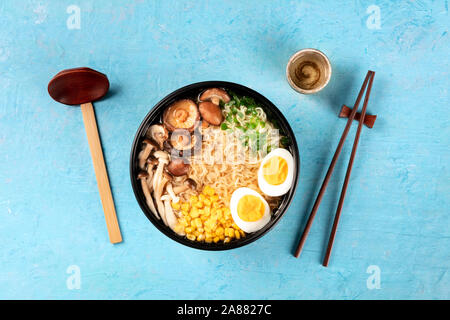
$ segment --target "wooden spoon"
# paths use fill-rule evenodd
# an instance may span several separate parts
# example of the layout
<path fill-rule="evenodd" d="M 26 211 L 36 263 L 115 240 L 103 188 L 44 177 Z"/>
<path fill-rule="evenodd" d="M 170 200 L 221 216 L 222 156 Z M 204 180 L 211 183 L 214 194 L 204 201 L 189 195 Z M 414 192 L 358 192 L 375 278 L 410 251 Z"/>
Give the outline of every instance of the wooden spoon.
<path fill-rule="evenodd" d="M 48 85 L 48 92 L 53 99 L 64 104 L 71 105 L 81 105 L 84 123 L 92 158 L 98 186 L 101 200 L 104 211 L 109 237 L 111 243 L 118 243 L 122 241 L 121 233 L 119 227 L 105 164 L 94 111 L 92 102 L 102 98 L 107 92 L 109 88 L 109 82 L 106 75 L 89 68 L 75 68 L 61 71 L 52 78 Z"/>

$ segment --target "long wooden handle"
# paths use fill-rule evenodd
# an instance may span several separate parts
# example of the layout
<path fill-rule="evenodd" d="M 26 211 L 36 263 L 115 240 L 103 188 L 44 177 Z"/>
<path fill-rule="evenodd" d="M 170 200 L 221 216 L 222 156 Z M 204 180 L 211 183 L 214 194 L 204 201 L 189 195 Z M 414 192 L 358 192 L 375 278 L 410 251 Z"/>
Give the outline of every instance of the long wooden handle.
<path fill-rule="evenodd" d="M 118 243 L 122 241 L 122 238 L 117 218 L 114 204 L 109 182 L 105 164 L 100 140 L 97 127 L 95 115 L 92 103 L 86 103 L 81 105 L 82 114 L 91 154 L 101 200 L 103 208 L 110 241 L 112 243 Z"/>

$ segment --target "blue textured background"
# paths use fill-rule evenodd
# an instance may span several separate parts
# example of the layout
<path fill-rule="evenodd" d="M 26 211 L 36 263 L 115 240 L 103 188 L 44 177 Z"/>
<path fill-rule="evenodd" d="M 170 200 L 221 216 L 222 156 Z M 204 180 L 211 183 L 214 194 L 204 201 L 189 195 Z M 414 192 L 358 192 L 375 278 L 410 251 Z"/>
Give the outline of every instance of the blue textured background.
<path fill-rule="evenodd" d="M 186 299 L 343 298 L 347 299 L 450 298 L 450 258 L 449 85 L 449 18 L 447 1 L 351 1 L 344 5 L 335 1 L 223 1 L 101 1 L 86 0 L 22 1 L 4 0 L 0 5 L 0 298 L 135 298 Z M 135 200 L 130 184 L 128 169 L 130 147 L 137 127 L 150 108 L 168 93 L 184 85 L 202 80 L 223 80 L 241 83 L 261 92 L 283 111 L 295 131 L 301 154 L 301 177 L 294 203 L 274 230 L 253 244 L 228 252 L 204 252 L 182 246 L 163 236 L 143 215 Z M 109 243 L 80 109 L 59 105 L 47 95 L 47 83 L 60 69 L 87 65 L 107 74 L 111 83 L 111 95 L 94 105 L 124 242 L 114 246 Z M 346 144 L 300 260 L 292 256 L 293 249 L 332 156 L 345 123 L 337 115 L 342 102 L 352 106 L 367 69 L 376 70 L 376 75 L 368 112 L 379 116 L 373 130 L 364 128 L 329 269 L 322 267 L 321 262 L 350 152 L 351 142 Z M 319 48 L 328 55 L 334 68 L 331 83 L 318 95 L 304 96 L 292 91 L 285 78 L 285 65 L 291 54 L 305 47 Z M 71 3 L 81 7 L 81 30 L 68 30 L 66 9 Z M 69 265 L 78 265 L 81 271 L 81 289 L 70 291 L 66 285 Z M 369 290 L 366 285 L 369 265 L 378 265 L 381 271 L 381 289 Z M 373 4 L 380 7 L 381 29 L 369 29 L 367 8 Z M 347 141 L 353 140 L 356 122 Z"/>

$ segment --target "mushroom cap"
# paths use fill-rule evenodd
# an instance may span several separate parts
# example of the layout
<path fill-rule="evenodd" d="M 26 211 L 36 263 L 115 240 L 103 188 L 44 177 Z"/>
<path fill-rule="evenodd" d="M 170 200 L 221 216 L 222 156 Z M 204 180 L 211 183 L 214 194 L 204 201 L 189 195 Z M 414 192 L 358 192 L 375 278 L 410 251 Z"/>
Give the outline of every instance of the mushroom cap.
<path fill-rule="evenodd" d="M 199 109 L 200 113 L 204 120 L 205 120 L 209 123 L 216 126 L 221 124 L 223 120 L 223 116 L 220 108 L 218 105 L 208 101 L 204 101 L 206 102 L 200 102 L 199 107 Z"/>
<path fill-rule="evenodd" d="M 173 160 L 167 165 L 167 169 L 172 175 L 177 176 L 181 176 L 187 174 L 189 170 L 190 165 L 182 158 L 171 159 Z"/>
<path fill-rule="evenodd" d="M 182 99 L 184 100 L 179 100 L 170 105 L 163 113 L 163 122 L 169 131 L 173 131 L 178 128 L 181 129 L 185 129 L 189 131 L 193 131 L 200 117 L 197 105 L 191 100 L 187 99 Z"/>
<path fill-rule="evenodd" d="M 166 172 L 163 172 L 163 176 L 166 180 L 171 181 L 172 181 L 173 177 L 172 175 Z"/>
<path fill-rule="evenodd" d="M 152 149 L 158 149 L 159 147 L 157 143 L 157 142 L 152 139 L 145 138 L 142 142 L 143 144 L 150 145 L 154 148 Z"/>
<path fill-rule="evenodd" d="M 170 201 L 171 199 L 170 195 L 166 194 L 166 195 L 161 196 L 161 200 L 166 201 Z"/>
<path fill-rule="evenodd" d="M 170 138 L 170 142 L 173 147 L 174 148 L 181 151 L 188 150 L 194 148 L 196 145 L 198 140 L 196 135 L 191 135 L 190 132 L 185 129 L 175 129 L 177 130 L 173 131 Z"/>
<path fill-rule="evenodd" d="M 229 102 L 231 99 L 229 95 L 227 94 L 225 90 L 217 88 L 211 88 L 206 90 L 200 95 L 199 100 L 202 101 L 210 101 L 218 105 L 219 101 L 223 101 L 225 103 Z"/>
<path fill-rule="evenodd" d="M 195 190 L 197 187 L 197 183 L 193 180 L 194 179 L 188 178 L 184 181 L 184 185 L 186 185 L 190 187 L 191 189 Z"/>
<path fill-rule="evenodd" d="M 146 138 L 141 142 L 145 144 L 150 144 L 154 145 L 154 143 L 149 139 Z"/>
<path fill-rule="evenodd" d="M 158 160 L 155 157 L 151 156 L 145 161 L 149 164 L 154 166 L 158 164 Z"/>
<path fill-rule="evenodd" d="M 138 179 L 147 178 L 149 176 L 148 172 L 144 171 L 140 171 L 137 177 Z"/>
<path fill-rule="evenodd" d="M 168 132 L 166 128 L 162 125 L 160 124 L 155 124 L 151 126 L 150 126 L 146 134 L 146 137 L 154 141 L 158 147 L 162 150 L 164 141 L 168 139 Z M 146 139 L 143 141 L 147 140 L 148 142 L 148 139 Z"/>
<path fill-rule="evenodd" d="M 165 151 L 170 154 L 173 147 L 169 140 L 165 140 L 163 144 L 163 151 Z"/>
<path fill-rule="evenodd" d="M 204 129 L 208 128 L 209 126 L 209 124 L 204 118 L 201 124 L 201 128 Z"/>
<path fill-rule="evenodd" d="M 169 154 L 167 152 L 160 150 L 158 150 L 154 152 L 153 155 L 155 158 L 159 159 L 163 158 L 161 159 L 167 159 L 169 158 Z"/>

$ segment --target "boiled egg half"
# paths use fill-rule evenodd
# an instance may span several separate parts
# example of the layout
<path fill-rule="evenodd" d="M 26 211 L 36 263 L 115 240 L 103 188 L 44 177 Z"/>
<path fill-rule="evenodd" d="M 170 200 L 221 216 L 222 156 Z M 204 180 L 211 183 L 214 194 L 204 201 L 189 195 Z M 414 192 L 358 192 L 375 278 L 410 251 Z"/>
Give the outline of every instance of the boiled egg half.
<path fill-rule="evenodd" d="M 268 153 L 262 160 L 258 173 L 258 185 L 262 192 L 269 196 L 280 196 L 288 192 L 292 185 L 294 174 L 294 162 L 291 153 L 285 149 L 281 148 L 277 148 Z"/>
<path fill-rule="evenodd" d="M 271 216 L 269 206 L 267 202 L 259 193 L 252 189 L 244 187 L 235 190 L 232 195 L 230 202 L 230 209 L 233 219 L 237 226 L 245 232 L 249 233 L 257 231 L 264 227 L 270 220 Z"/>

